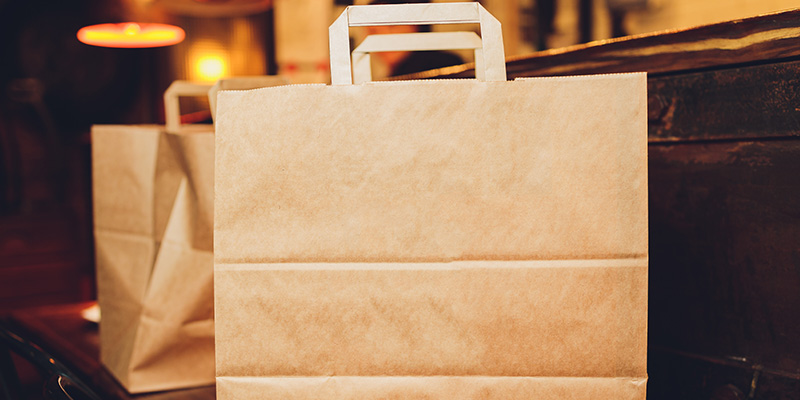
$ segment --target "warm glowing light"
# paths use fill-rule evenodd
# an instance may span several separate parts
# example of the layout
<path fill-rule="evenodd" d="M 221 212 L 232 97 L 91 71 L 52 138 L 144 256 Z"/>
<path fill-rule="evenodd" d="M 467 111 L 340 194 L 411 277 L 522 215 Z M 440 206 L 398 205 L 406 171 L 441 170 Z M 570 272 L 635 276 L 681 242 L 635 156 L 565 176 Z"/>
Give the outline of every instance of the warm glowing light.
<path fill-rule="evenodd" d="M 185 32 L 180 28 L 175 26 L 163 24 L 126 22 L 128 23 L 91 25 L 80 29 L 77 34 L 78 40 L 89 45 L 105 47 L 130 48 L 139 48 L 167 46 L 179 43 L 185 38 Z"/>
<path fill-rule="evenodd" d="M 198 58 L 195 65 L 196 72 L 199 79 L 205 81 L 215 81 L 223 77 L 227 72 L 227 64 L 222 57 L 215 55 L 206 55 Z"/>
<path fill-rule="evenodd" d="M 124 34 L 128 36 L 136 35 L 136 34 L 140 33 L 141 29 L 140 25 L 136 23 L 130 23 L 125 26 L 124 30 Z"/>

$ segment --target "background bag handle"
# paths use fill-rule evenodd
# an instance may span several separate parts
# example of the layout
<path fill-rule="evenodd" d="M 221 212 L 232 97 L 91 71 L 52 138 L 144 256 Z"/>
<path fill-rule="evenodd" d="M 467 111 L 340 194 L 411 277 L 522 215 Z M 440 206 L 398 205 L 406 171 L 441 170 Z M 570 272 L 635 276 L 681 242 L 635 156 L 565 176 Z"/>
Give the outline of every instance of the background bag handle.
<path fill-rule="evenodd" d="M 172 83 L 164 93 L 163 97 L 164 99 L 165 109 L 166 131 L 172 133 L 177 133 L 180 128 L 180 108 L 179 97 L 198 96 L 207 96 L 212 86 L 211 84 L 201 84 L 178 80 Z"/>
<path fill-rule="evenodd" d="M 356 26 L 417 25 L 480 23 L 484 70 L 481 74 L 485 81 L 506 81 L 505 59 L 502 41 L 501 23 L 476 2 L 469 3 L 443 3 L 359 6 L 349 6 L 345 10 L 329 28 L 331 75 L 333 85 L 348 85 L 353 83 L 349 39 L 349 27 Z"/>
<path fill-rule="evenodd" d="M 288 80 L 283 76 L 269 75 L 261 76 L 246 76 L 232 77 L 220 79 L 208 90 L 208 97 L 212 120 L 216 121 L 216 103 L 217 93 L 221 90 L 246 90 L 265 87 L 271 87 L 289 84 Z"/>

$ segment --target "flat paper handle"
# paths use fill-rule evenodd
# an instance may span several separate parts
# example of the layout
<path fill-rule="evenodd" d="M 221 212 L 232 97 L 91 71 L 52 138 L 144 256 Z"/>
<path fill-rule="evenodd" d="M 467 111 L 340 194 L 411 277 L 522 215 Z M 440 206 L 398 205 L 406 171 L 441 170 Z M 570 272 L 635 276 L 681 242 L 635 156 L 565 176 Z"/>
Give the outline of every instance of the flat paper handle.
<path fill-rule="evenodd" d="M 345 10 L 329 28 L 329 36 L 332 85 L 348 85 L 353 83 L 349 41 L 349 27 L 354 26 L 417 25 L 476 23 L 480 24 L 484 69 L 484 81 L 506 81 L 505 59 L 502 41 L 502 33 L 499 21 L 486 11 L 478 2 L 469 3 L 444 3 L 360 6 L 349 6 Z"/>
<path fill-rule="evenodd" d="M 187 81 L 174 81 L 164 93 L 166 128 L 167 132 L 176 133 L 180 130 L 180 108 L 179 97 L 194 96 L 207 96 L 209 91 L 213 86 L 210 84 L 204 84 L 194 83 Z"/>
<path fill-rule="evenodd" d="M 391 51 L 419 51 L 442 50 L 462 50 L 469 49 L 474 50 L 476 78 L 480 80 L 485 80 L 485 65 L 483 61 L 483 51 L 481 38 L 473 32 L 427 32 L 423 33 L 389 34 L 369 35 L 362 42 L 352 53 L 353 80 L 355 84 L 372 81 L 371 66 L 371 57 L 369 53 Z"/>

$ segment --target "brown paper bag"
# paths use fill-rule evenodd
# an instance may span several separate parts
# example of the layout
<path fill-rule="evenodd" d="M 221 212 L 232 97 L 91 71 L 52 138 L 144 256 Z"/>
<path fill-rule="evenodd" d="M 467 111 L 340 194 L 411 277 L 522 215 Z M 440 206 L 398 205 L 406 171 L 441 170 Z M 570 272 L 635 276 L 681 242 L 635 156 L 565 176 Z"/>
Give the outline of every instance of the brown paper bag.
<path fill-rule="evenodd" d="M 157 126 L 94 126 L 92 132 L 94 212 L 98 299 L 102 314 L 100 325 L 101 361 L 129 392 L 134 393 L 212 384 L 214 373 L 213 346 L 213 262 L 212 243 L 214 142 L 213 132 L 198 130 L 169 134 Z"/>
<path fill-rule="evenodd" d="M 294 398 L 298 399 L 453 398 L 488 399 L 644 399 L 646 394 L 647 258 L 646 82 L 644 73 L 506 81 L 498 24 L 476 3 L 443 3 L 430 5 L 350 7 L 331 29 L 333 86 L 303 85 L 245 91 L 219 92 L 217 112 L 215 214 L 215 292 L 217 395 L 219 399 Z M 481 23 L 484 81 L 461 80 L 369 83 L 350 86 L 350 66 L 338 52 L 348 47 L 341 26 L 395 21 L 406 23 L 469 22 Z"/>
<path fill-rule="evenodd" d="M 283 77 L 241 77 L 221 80 L 215 85 L 176 81 L 164 93 L 166 126 L 93 126 L 92 133 L 93 186 L 98 298 L 102 314 L 100 326 L 101 361 L 130 393 L 136 393 L 214 384 L 213 257 L 214 134 L 212 126 L 180 126 L 179 96 L 209 96 L 212 101 L 219 87 L 230 81 L 241 87 L 260 87 L 284 84 Z"/>
<path fill-rule="evenodd" d="M 161 126 L 93 126 L 92 134 L 93 187 L 98 299 L 102 314 L 100 325 L 101 361 L 129 392 L 134 393 L 213 384 L 214 373 L 213 344 L 213 211 L 214 139 L 212 126 L 178 126 L 169 134 Z M 178 85 L 170 88 L 167 98 L 191 93 Z M 212 85 L 194 85 L 191 89 L 198 93 L 207 92 Z M 178 121 L 178 108 L 167 112 L 168 121 Z"/>

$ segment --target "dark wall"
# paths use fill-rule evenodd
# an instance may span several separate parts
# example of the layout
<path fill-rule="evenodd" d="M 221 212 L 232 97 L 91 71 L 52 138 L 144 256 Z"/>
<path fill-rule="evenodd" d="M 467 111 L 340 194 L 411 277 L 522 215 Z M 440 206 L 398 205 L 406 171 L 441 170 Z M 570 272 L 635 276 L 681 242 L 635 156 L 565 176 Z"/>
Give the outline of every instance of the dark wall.
<path fill-rule="evenodd" d="M 0 125 L 0 270 L 0 311 L 23 306 L 86 299 L 94 297 L 92 259 L 90 153 L 89 133 L 92 123 L 140 123 L 157 122 L 160 104 L 149 104 L 142 100 L 161 90 L 158 79 L 154 79 L 156 60 L 163 55 L 163 49 L 109 49 L 85 45 L 76 40 L 76 32 L 84 25 L 125 20 L 126 12 L 120 2 L 105 0 L 41 0 L 0 1 Z"/>

